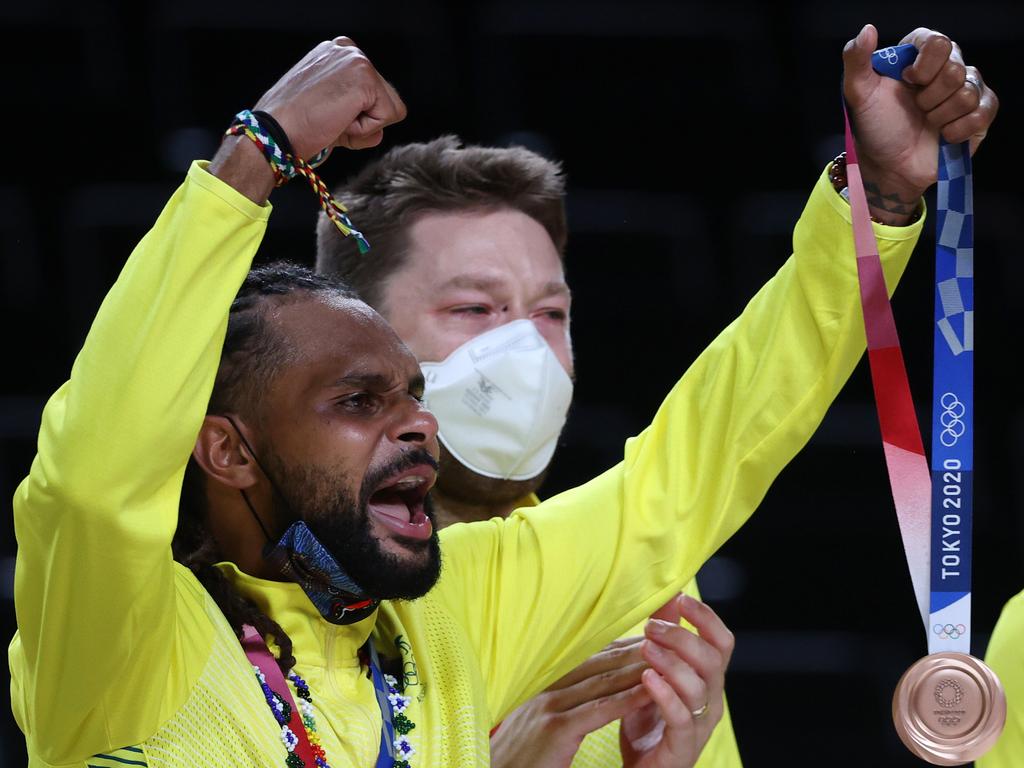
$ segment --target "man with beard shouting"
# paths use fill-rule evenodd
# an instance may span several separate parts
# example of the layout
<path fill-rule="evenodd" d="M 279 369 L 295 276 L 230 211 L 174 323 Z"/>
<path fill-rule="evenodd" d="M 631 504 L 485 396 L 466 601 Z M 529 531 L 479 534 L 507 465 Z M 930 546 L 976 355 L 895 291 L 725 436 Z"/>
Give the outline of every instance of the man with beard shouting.
<path fill-rule="evenodd" d="M 484 520 L 535 504 L 571 400 L 574 361 L 569 326 L 571 299 L 563 268 L 567 238 L 564 179 L 559 165 L 523 148 L 462 147 L 455 136 L 396 147 L 335 190 L 375 246 L 368 258 L 323 215 L 318 225 L 317 272 L 341 277 L 389 321 L 422 364 L 426 377 L 426 402 L 440 422 L 441 470 L 433 495 L 439 525 Z M 492 764 L 586 768 L 630 764 L 636 755 L 631 744 L 660 726 L 650 711 L 632 711 L 617 695 L 636 683 L 655 643 L 642 644 L 645 626 L 632 628 L 631 638 L 615 642 L 513 713 L 492 736 Z M 674 626 L 690 685 L 702 691 L 709 706 L 697 726 L 701 744 L 709 735 L 697 768 L 728 768 L 741 763 L 722 695 L 724 670 L 731 648 L 728 632 L 708 608 L 693 600 L 668 606 L 697 616 L 715 628 L 707 637 L 686 637 Z M 959 54 L 943 34 L 921 28 L 907 37 L 925 52 L 920 68 L 908 76 L 923 100 L 910 106 L 909 123 L 951 124 L 985 105 L 966 77 Z M 846 50 L 848 92 L 855 104 L 870 95 L 888 108 L 903 95 L 864 65 L 878 38 L 869 27 Z M 801 227 L 819 233 L 838 259 L 850 258 L 844 201 L 836 208 L 837 192 L 822 182 L 814 193 Z M 879 153 L 918 147 L 890 171 L 905 172 L 934 138 L 905 134 L 906 125 L 893 121 L 865 148 L 867 165 L 882 163 Z M 905 212 L 875 209 L 875 217 L 897 225 L 910 221 Z M 879 227 L 878 233 L 888 239 L 912 235 Z M 946 101 L 966 87 L 966 102 Z M 693 582 L 684 591 L 697 595 Z M 621 737 L 616 720 L 624 717 Z"/>
<path fill-rule="evenodd" d="M 27 739 L 31 766 L 419 766 L 488 764 L 488 730 L 512 710 L 667 601 L 755 508 L 774 476 L 806 441 L 864 348 L 853 267 L 798 228 L 797 254 L 678 383 L 647 431 L 627 444 L 623 463 L 584 486 L 528 511 L 446 532 L 444 577 L 426 495 L 437 467 L 436 422 L 421 404 L 424 382 L 416 360 L 380 316 L 332 282 L 287 265 L 248 272 L 271 210 L 265 203 L 278 178 L 314 174 L 307 163 L 325 148 L 375 146 L 386 126 L 405 117 L 401 100 L 349 40 L 340 38 L 316 47 L 236 121 L 211 164 L 197 163 L 131 257 L 101 308 L 70 376 L 44 409 L 37 458 L 13 500 L 19 551 L 15 582 L 18 633 L 10 646 L 13 709 Z M 653 702 L 664 721 L 664 737 L 638 760 L 644 766 L 692 763 L 698 745 L 691 715 L 704 705 L 679 674 L 678 654 L 662 653 L 625 696 L 638 708 Z M 882 247 L 893 276 L 904 265 L 916 228 L 896 230 Z M 339 229 L 349 223 L 333 206 Z"/>

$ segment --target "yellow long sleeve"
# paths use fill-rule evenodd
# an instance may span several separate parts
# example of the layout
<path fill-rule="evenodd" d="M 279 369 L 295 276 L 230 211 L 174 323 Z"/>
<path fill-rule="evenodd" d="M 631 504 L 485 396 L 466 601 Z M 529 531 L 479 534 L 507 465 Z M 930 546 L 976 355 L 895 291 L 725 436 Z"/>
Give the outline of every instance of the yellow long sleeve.
<path fill-rule="evenodd" d="M 44 737 L 29 749 L 56 765 L 143 739 L 183 701 L 203 659 L 181 644 L 202 644 L 202 616 L 188 626 L 180 626 L 170 545 L 175 530 L 183 470 L 203 418 L 218 364 L 230 304 L 243 280 L 263 234 L 270 209 L 251 202 L 195 164 L 151 230 L 133 252 L 103 304 L 66 383 L 51 397 L 43 413 L 36 458 L 14 497 L 14 516 L 18 547 L 14 594 L 19 631 L 8 652 L 14 679 L 12 694 L 15 715 L 24 732 Z"/>
<path fill-rule="evenodd" d="M 580 663 L 583 659 L 645 618 L 675 593 L 754 511 L 778 473 L 807 442 L 863 352 L 865 340 L 848 209 L 823 174 L 795 230 L 793 256 L 684 374 L 662 405 L 649 428 L 626 443 L 623 462 L 588 483 L 499 521 L 446 528 L 445 546 L 450 554 L 437 594 L 469 630 L 488 684 L 488 701 L 495 720 Z M 875 226 L 889 285 L 895 285 L 921 229 L 921 221 L 907 228 Z M 632 372 L 620 371 L 614 386 L 627 391 Z"/>

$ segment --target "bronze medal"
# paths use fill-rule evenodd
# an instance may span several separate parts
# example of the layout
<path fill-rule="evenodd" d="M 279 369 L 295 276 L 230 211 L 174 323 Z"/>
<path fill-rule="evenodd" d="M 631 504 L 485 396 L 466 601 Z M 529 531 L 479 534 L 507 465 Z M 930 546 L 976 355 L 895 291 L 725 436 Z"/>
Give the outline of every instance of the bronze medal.
<path fill-rule="evenodd" d="M 993 671 L 982 662 L 972 656 L 955 652 L 942 652 L 929 655 L 912 665 L 902 676 L 894 694 L 892 708 L 894 723 L 900 738 L 910 751 L 933 765 L 950 766 L 965 764 L 984 754 L 998 739 L 1006 720 L 1006 701 L 1002 685 Z"/>

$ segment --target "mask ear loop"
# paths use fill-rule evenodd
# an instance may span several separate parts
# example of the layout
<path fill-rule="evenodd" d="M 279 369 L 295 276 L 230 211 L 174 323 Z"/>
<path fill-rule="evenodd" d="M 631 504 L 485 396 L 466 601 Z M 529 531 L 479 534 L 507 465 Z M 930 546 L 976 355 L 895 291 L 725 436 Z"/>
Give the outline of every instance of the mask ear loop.
<path fill-rule="evenodd" d="M 270 483 L 274 493 L 280 495 L 275 484 L 266 472 L 247 439 L 234 420 L 230 415 L 224 414 L 224 418 L 226 418 L 235 430 L 244 445 L 250 454 L 254 462 Z M 256 521 L 264 535 L 267 541 L 268 546 L 272 544 L 273 540 L 259 515 L 257 513 L 248 495 L 244 489 L 238 489 L 247 507 Z"/>
<path fill-rule="evenodd" d="M 223 414 L 235 430 L 243 444 L 251 455 L 254 462 L 267 479 L 275 493 L 287 507 L 287 502 L 270 476 L 263 467 L 251 445 L 232 417 L 227 414 Z M 264 558 L 274 549 L 275 542 L 270 536 L 260 517 L 257 513 L 247 494 L 243 489 L 238 489 L 246 505 L 257 522 L 267 541 L 264 551 Z M 376 601 L 363 595 L 357 598 L 352 604 L 345 606 L 345 611 L 356 611 L 373 606 L 375 609 Z M 293 562 L 292 567 L 301 572 L 306 570 L 300 561 L 297 565 Z"/>

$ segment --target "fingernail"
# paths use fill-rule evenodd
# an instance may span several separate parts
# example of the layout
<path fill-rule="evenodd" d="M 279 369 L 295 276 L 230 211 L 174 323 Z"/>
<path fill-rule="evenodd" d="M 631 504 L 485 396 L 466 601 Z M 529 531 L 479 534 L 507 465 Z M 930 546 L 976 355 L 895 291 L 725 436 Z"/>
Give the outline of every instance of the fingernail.
<path fill-rule="evenodd" d="M 658 619 L 652 619 L 648 622 L 647 627 L 650 633 L 656 635 L 662 635 L 666 633 L 671 625 L 668 623 Z"/>
<path fill-rule="evenodd" d="M 655 687 L 662 688 L 667 685 L 661 676 L 652 669 L 646 669 L 642 674 L 642 678 L 647 684 Z"/>

